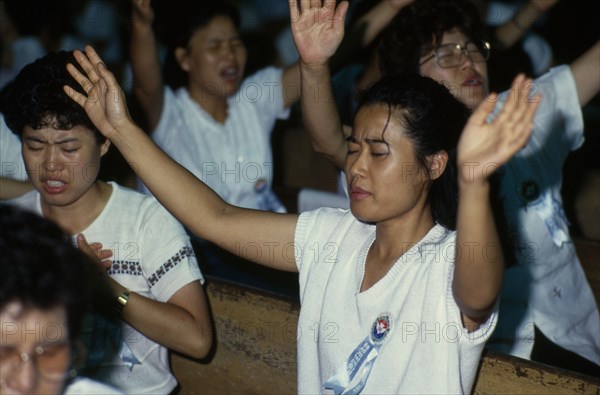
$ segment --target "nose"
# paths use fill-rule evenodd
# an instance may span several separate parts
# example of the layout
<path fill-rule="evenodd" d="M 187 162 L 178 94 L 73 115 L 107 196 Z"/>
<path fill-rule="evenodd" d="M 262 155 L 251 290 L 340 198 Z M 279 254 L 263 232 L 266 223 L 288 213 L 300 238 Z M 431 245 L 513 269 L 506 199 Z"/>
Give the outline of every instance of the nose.
<path fill-rule="evenodd" d="M 346 166 L 348 169 L 348 174 L 352 177 L 357 176 L 364 175 L 366 168 L 366 163 L 367 153 L 360 151 L 353 155 L 347 155 L 347 162 Z"/>
<path fill-rule="evenodd" d="M 460 65 L 461 68 L 472 67 L 474 64 L 466 48 L 461 48 L 461 52 Z"/>
<path fill-rule="evenodd" d="M 44 158 L 43 166 L 44 170 L 49 171 L 56 171 L 61 170 L 63 166 L 59 158 L 58 147 L 51 146 L 46 150 L 46 154 Z"/>
<path fill-rule="evenodd" d="M 13 372 L 6 377 L 2 377 L 2 382 L 6 383 L 7 387 L 16 390 L 20 393 L 25 394 L 33 394 L 33 390 L 36 388 L 39 377 L 33 360 L 30 359 L 26 361 L 21 361 L 21 363 L 14 368 Z"/>
<path fill-rule="evenodd" d="M 233 43 L 228 42 L 224 47 L 224 56 L 229 59 L 235 59 L 236 55 L 236 51 L 235 47 Z"/>

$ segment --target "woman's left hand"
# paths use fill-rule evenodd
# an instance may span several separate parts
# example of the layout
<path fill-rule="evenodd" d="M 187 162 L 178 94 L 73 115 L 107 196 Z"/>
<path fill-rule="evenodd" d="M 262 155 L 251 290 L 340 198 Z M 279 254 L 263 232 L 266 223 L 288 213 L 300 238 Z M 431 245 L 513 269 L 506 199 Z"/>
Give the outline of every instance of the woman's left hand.
<path fill-rule="evenodd" d="M 75 58 L 86 74 L 84 75 L 72 64 L 67 65 L 67 70 L 85 91 L 85 95 L 67 86 L 64 87 L 65 93 L 85 110 L 90 119 L 103 135 L 111 140 L 120 130 L 125 129 L 133 123 L 128 111 L 125 96 L 114 76 L 107 68 L 95 50 L 90 46 L 86 46 L 84 53 L 78 50 L 73 52 Z"/>
<path fill-rule="evenodd" d="M 498 168 L 508 161 L 515 154 L 526 145 L 533 129 L 533 116 L 541 100 L 539 94 L 531 95 L 532 81 L 521 74 L 515 79 L 500 113 L 492 122 L 487 123 L 487 118 L 494 109 L 498 98 L 497 94 L 492 94 L 483 101 L 469 119 L 463 131 L 457 147 L 457 162 L 460 180 L 468 182 L 484 181 Z"/>

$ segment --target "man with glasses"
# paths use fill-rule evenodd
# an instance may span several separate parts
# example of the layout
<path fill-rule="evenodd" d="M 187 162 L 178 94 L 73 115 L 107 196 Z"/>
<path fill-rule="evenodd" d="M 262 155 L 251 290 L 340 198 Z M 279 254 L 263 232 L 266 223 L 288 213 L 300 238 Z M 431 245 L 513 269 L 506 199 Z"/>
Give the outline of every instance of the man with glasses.
<path fill-rule="evenodd" d="M 73 368 L 77 356 L 81 356 L 76 345 L 76 340 L 80 333 L 83 318 L 89 305 L 92 289 L 90 275 L 94 274 L 91 262 L 71 244 L 70 239 L 56 225 L 37 215 L 4 204 L 0 209 L 0 307 L 0 394 L 62 394 L 119 394 L 118 390 L 87 379 L 75 378 L 76 372 Z"/>
<path fill-rule="evenodd" d="M 555 68 L 534 82 L 531 93 L 541 92 L 542 101 L 534 118 L 534 132 L 527 146 L 500 170 L 500 194 L 510 229 L 516 236 L 516 265 L 506 271 L 497 330 L 488 345 L 511 354 L 600 376 L 600 319 L 594 298 L 570 238 L 560 193 L 563 163 L 570 152 L 583 144 L 583 122 L 581 110 L 600 90 L 600 42 L 594 46 L 570 65 Z M 452 94 L 471 109 L 475 109 L 489 94 L 487 62 L 491 46 L 483 40 L 485 34 L 484 25 L 475 6 L 467 0 L 419 0 L 401 10 L 382 37 L 379 49 L 380 68 L 383 75 L 403 72 L 414 73 L 429 77 L 445 85 Z M 343 168 L 347 150 L 344 134 L 348 134 L 349 127 L 341 125 L 332 97 L 328 63 L 344 33 L 340 30 L 320 31 L 292 20 L 292 29 L 301 60 L 303 119 L 314 149 L 328 157 L 338 168 Z M 506 94 L 500 94 L 497 111 L 507 99 Z"/>

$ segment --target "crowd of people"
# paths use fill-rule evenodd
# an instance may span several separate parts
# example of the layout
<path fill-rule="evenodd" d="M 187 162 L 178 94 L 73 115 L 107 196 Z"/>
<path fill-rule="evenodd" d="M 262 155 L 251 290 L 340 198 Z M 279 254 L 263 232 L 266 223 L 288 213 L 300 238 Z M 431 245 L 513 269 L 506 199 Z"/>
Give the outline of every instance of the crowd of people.
<path fill-rule="evenodd" d="M 127 25 L 125 42 L 107 33 L 97 40 L 87 25 L 70 16 L 81 40 L 57 39 L 55 22 L 29 37 L 13 1 L 0 9 L 12 23 L 2 31 L 3 64 L 12 74 L 0 93 L 1 164 L 0 207 L 2 258 L 0 286 L 1 345 L 0 391 L 27 393 L 171 393 L 177 384 L 168 362 L 169 349 L 201 359 L 213 348 L 214 330 L 203 282 L 205 274 L 222 276 L 300 299 L 299 330 L 313 328 L 315 322 L 337 322 L 342 341 L 330 342 L 323 336 L 298 338 L 298 392 L 303 393 L 470 393 L 483 347 L 595 376 L 600 375 L 600 318 L 594 297 L 573 245 L 561 191 L 566 157 L 585 143 L 583 110 L 600 92 L 600 41 L 591 42 L 586 50 L 563 65 L 546 62 L 523 40 L 537 20 L 559 5 L 556 1 L 529 0 L 515 6 L 509 18 L 491 26 L 493 7 L 469 0 L 290 1 L 287 28 L 296 59 L 287 63 L 278 58 L 248 73 L 252 46 L 245 42 L 245 24 L 238 5 L 216 0 L 179 0 L 167 7 L 160 1 L 131 0 L 127 11 L 110 1 L 85 2 L 72 15 L 95 19 L 117 14 Z M 274 191 L 272 134 L 278 122 L 289 117 L 295 109 L 313 149 L 338 168 L 349 210 L 324 207 L 301 213 L 290 210 Z M 126 185 L 103 177 L 103 160 L 117 149 L 125 171 L 138 178 Z M 454 340 L 441 342 L 399 335 L 406 323 L 418 323 L 420 332 L 442 325 Z M 62 322 L 51 339 L 46 332 L 25 343 L 13 329 L 34 322 Z M 499 77 L 497 65 L 505 62 L 518 42 L 530 62 Z M 36 39 L 39 48 L 25 64 L 5 62 L 6 53 L 18 60 L 19 44 Z"/>

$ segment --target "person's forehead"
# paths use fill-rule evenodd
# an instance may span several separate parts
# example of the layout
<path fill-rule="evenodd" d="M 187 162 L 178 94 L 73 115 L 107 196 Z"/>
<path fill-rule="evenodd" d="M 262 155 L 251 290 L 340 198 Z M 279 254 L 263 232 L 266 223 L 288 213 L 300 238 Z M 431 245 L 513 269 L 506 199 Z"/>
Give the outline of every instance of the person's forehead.
<path fill-rule="evenodd" d="M 41 137 L 50 141 L 58 140 L 57 141 L 68 139 L 76 139 L 78 140 L 83 139 L 88 135 L 93 137 L 93 132 L 84 126 L 82 125 L 77 125 L 70 129 L 61 129 L 53 122 L 36 129 L 26 125 L 23 131 L 23 137 L 30 137 L 34 136 Z"/>
<path fill-rule="evenodd" d="M 66 329 L 66 309 L 62 306 L 56 306 L 48 309 L 44 309 L 33 306 L 27 306 L 17 299 L 6 304 L 0 312 L 0 344 L 11 344 L 17 342 L 40 343 L 65 339 L 69 336 Z"/>
<path fill-rule="evenodd" d="M 444 32 L 443 36 L 442 36 L 440 45 L 451 43 L 463 44 L 470 39 L 463 33 L 463 32 L 456 28 L 449 31 Z"/>
<path fill-rule="evenodd" d="M 401 139 L 404 135 L 403 117 L 402 110 L 396 107 L 391 107 L 386 104 L 375 104 L 361 107 L 356 115 L 352 136 L 353 141 L 359 142 L 362 140 L 369 140 L 374 142 L 379 141 L 388 143 L 397 140 Z M 382 138 L 385 134 L 385 140 Z"/>

